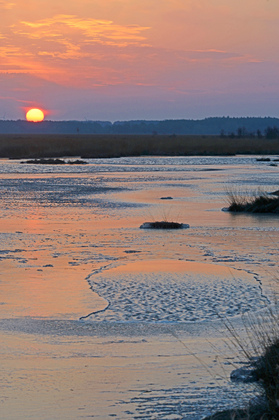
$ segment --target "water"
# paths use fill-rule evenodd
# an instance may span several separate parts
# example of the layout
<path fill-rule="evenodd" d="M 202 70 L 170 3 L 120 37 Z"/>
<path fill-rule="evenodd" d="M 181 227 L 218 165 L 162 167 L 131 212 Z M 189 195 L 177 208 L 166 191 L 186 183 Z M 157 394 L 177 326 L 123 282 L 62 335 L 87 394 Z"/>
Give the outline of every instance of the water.
<path fill-rule="evenodd" d="M 246 402 L 254 391 L 252 386 L 232 385 L 227 377 L 238 357 L 223 346 L 224 327 L 218 320 L 220 316 L 237 322 L 240 314 L 259 311 L 274 299 L 277 283 L 279 217 L 274 215 L 234 215 L 221 211 L 226 205 L 227 190 L 254 191 L 260 189 L 270 192 L 278 190 L 278 167 L 271 167 L 268 162 L 257 162 L 255 156 L 230 157 L 148 157 L 87 160 L 87 165 L 32 165 L 10 160 L 0 160 L 1 221 L 0 247 L 0 327 L 7 343 L 3 376 L 8 380 L 11 369 L 16 380 L 4 387 L 3 418 L 35 418 L 123 418 L 181 418 L 197 420 L 215 410 Z M 139 228 L 142 223 L 165 219 L 189 224 L 191 228 L 175 231 L 154 231 Z M 70 392 L 72 375 L 79 390 L 75 394 Z M 37 359 L 41 359 L 40 375 L 35 376 Z M 28 382 L 21 386 L 20 375 L 26 376 Z M 57 388 L 66 395 L 62 404 Z M 214 350 L 208 345 L 207 340 L 214 342 Z M 223 363 L 216 361 L 216 350 Z M 14 392 L 18 392 L 17 405 L 14 397 Z M 20 351 L 20 362 L 14 362 Z M 71 365 L 65 365 L 64 360 L 71 360 Z M 84 371 L 85 362 L 91 371 Z M 165 201 L 161 197 L 173 197 Z"/>
<path fill-rule="evenodd" d="M 131 263 L 114 269 L 103 271 L 88 278 L 91 287 L 99 296 L 103 296 L 107 302 L 106 309 L 91 315 L 90 320 L 125 322 L 141 321 L 146 322 L 167 322 L 175 323 L 211 320 L 220 316 L 228 317 L 242 314 L 253 308 L 261 309 L 266 306 L 267 300 L 252 274 L 248 274 L 243 271 L 241 273 L 234 269 L 229 269 L 223 266 L 171 260 L 151 260 Z"/>

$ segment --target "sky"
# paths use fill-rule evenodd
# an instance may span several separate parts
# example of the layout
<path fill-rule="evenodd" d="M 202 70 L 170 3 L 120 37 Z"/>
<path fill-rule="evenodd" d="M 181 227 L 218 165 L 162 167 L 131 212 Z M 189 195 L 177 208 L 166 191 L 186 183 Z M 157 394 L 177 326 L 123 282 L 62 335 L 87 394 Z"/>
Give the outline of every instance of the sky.
<path fill-rule="evenodd" d="M 0 0 L 0 119 L 14 120 L 25 119 L 25 112 L 32 107 L 43 109 L 48 120 L 100 120 L 107 121 L 145 119 L 149 120 L 176 119 L 199 119 L 214 116 L 268 116 L 279 117 L 279 0 L 274 0 Z"/>

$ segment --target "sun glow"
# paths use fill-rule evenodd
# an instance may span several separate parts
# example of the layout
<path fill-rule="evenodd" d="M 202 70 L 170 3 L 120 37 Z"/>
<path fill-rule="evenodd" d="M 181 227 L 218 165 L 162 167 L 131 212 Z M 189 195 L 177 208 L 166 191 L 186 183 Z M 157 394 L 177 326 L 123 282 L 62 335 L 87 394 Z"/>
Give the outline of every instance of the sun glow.
<path fill-rule="evenodd" d="M 35 108 L 31 109 L 26 113 L 26 120 L 30 122 L 39 122 L 43 121 L 45 116 L 44 117 L 44 112 L 42 110 Z"/>

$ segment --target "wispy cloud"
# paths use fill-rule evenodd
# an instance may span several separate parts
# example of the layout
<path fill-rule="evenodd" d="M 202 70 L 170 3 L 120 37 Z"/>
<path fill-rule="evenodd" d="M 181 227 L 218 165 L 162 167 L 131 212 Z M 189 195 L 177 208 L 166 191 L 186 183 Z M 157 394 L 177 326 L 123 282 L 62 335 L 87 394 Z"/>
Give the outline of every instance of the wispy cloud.
<path fill-rule="evenodd" d="M 143 34 L 149 27 L 142 27 L 138 25 L 122 25 L 116 24 L 112 21 L 108 20 L 86 19 L 82 19 L 73 15 L 57 15 L 53 17 L 35 22 L 23 21 L 13 28 L 13 32 L 30 39 L 38 39 L 55 40 L 56 43 L 62 43 L 74 38 L 76 42 L 81 44 L 85 41 L 104 45 L 125 46 L 133 44 L 137 45 L 142 43 L 147 39 Z"/>
<path fill-rule="evenodd" d="M 0 0 L 0 9 L 9 10 L 16 6 L 16 4 L 12 2 Z"/>
<path fill-rule="evenodd" d="M 238 65 L 243 62 L 249 62 L 251 57 L 215 48 L 187 50 L 152 46 L 148 36 L 150 27 L 131 24 L 121 25 L 109 20 L 88 18 L 83 19 L 75 15 L 65 14 L 60 14 L 46 19 L 34 20 L 21 20 L 6 28 L 2 35 L 3 40 L 0 47 L 0 57 L 5 65 L 0 66 L 0 73 L 26 73 L 34 76 L 60 85 L 85 88 L 90 88 L 98 86 L 120 85 L 153 86 L 171 88 L 184 85 L 188 86 L 196 71 L 205 74 L 208 66 L 229 66 Z"/>
<path fill-rule="evenodd" d="M 57 83 L 72 83 L 74 78 L 76 84 L 81 78 L 85 81 L 99 74 L 97 78 L 110 76 L 115 82 L 116 78 L 112 76 L 115 72 L 111 61 L 108 69 L 108 55 L 117 56 L 121 49 L 129 47 L 140 47 L 146 45 L 146 36 L 144 35 L 149 28 L 137 25 L 119 25 L 110 20 L 91 19 L 83 19 L 73 15 L 60 14 L 47 19 L 35 21 L 19 21 L 6 28 L 0 36 L 3 40 L 0 50 L 0 56 L 5 62 L 5 70 L 0 68 L 0 72 L 7 71 L 10 67 L 10 72 L 19 72 L 21 67 L 22 72 L 29 72 L 46 79 L 55 78 Z"/>

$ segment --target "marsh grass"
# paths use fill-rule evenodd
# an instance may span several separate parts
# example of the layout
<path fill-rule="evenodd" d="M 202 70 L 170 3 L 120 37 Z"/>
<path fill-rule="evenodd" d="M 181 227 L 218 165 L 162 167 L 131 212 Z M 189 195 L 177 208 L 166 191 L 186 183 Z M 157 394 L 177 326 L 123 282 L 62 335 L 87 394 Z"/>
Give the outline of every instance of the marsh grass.
<path fill-rule="evenodd" d="M 222 138 L 219 136 L 205 136 L 183 135 L 172 136 L 166 135 L 82 135 L 29 134 L 17 135 L 0 134 L 0 157 L 5 158 L 36 158 L 51 157 L 80 156 L 84 158 L 103 158 L 127 156 L 153 155 L 162 156 L 192 156 L 196 155 L 203 156 L 229 156 L 237 154 L 254 154 L 258 155 L 273 154 L 278 154 L 279 146 L 279 139 L 274 139 L 270 140 L 254 138 Z"/>
<path fill-rule="evenodd" d="M 142 225 L 141 224 L 141 228 L 160 229 L 181 229 L 184 227 L 183 223 L 174 222 L 164 221 L 156 221 L 154 222 L 147 222 Z"/>
<path fill-rule="evenodd" d="M 235 410 L 231 412 L 227 419 L 232 419 L 275 420 L 279 420 L 279 316 L 278 301 L 275 304 L 267 306 L 264 311 L 254 314 L 247 313 L 243 318 L 243 323 L 245 331 L 245 338 L 239 335 L 230 321 L 225 320 L 225 325 L 229 333 L 229 337 L 230 344 L 243 354 L 252 367 L 254 376 L 258 381 L 262 394 L 261 404 L 251 405 L 247 410 Z M 213 416 L 212 419 L 219 419 Z"/>
<path fill-rule="evenodd" d="M 272 213 L 279 214 L 279 196 L 275 196 L 259 190 L 255 193 L 250 194 L 233 191 L 227 191 L 227 198 L 228 206 L 227 210 L 231 212 L 236 212 L 259 213 Z"/>
<path fill-rule="evenodd" d="M 180 216 L 178 215 L 177 217 L 173 217 L 173 207 L 172 205 L 168 206 L 164 205 L 165 206 L 159 210 L 161 210 L 160 212 L 161 216 L 157 217 L 161 219 L 159 222 L 152 213 L 153 212 L 148 211 L 149 216 L 152 220 L 152 222 L 146 222 L 141 225 L 140 228 L 149 229 L 170 229 L 172 230 L 188 228 L 189 226 L 188 224 L 180 223 L 182 222 L 173 221 L 173 219 L 175 219 L 179 220 Z"/>
<path fill-rule="evenodd" d="M 240 335 L 232 322 L 228 319 L 220 318 L 227 332 L 227 342 L 231 350 L 237 351 L 243 356 L 253 369 L 253 375 L 256 379 L 259 385 L 262 394 L 257 403 L 252 404 L 245 409 L 239 409 L 229 410 L 214 414 L 204 420 L 279 420 L 279 307 L 278 298 L 274 290 L 273 297 L 273 305 L 267 297 L 265 310 L 254 313 L 247 313 L 242 316 L 242 323 L 245 333 Z M 227 191 L 229 211 L 260 213 L 279 213 L 279 199 L 277 192 L 268 194 L 260 190 L 252 194 L 244 192 Z"/>
<path fill-rule="evenodd" d="M 244 328 L 244 333 L 239 334 L 239 329 L 234 326 L 233 322 L 220 316 L 222 323 L 225 327 L 226 335 L 225 341 L 227 346 L 231 352 L 239 354 L 242 361 L 246 361 L 249 365 L 254 378 L 258 385 L 255 389 L 255 399 L 245 408 L 239 408 L 231 409 L 216 413 L 211 416 L 205 418 L 204 420 L 279 420 L 279 304 L 276 296 L 274 296 L 275 303 L 271 304 L 267 304 L 265 309 L 256 313 L 247 313 L 242 316 L 242 324 Z"/>
<path fill-rule="evenodd" d="M 239 380 L 245 382 L 256 382 L 255 389 L 255 398 L 250 402 L 246 408 L 239 408 L 231 409 L 216 413 L 211 416 L 205 418 L 204 420 L 279 420 L 279 305 L 277 285 L 278 285 L 278 276 L 269 273 L 273 279 L 273 288 L 270 284 L 268 295 L 262 295 L 265 298 L 266 304 L 264 308 L 256 312 L 247 312 L 242 315 L 239 323 L 232 319 L 225 318 L 221 315 L 217 314 L 222 324 L 225 328 L 225 343 L 232 354 L 237 354 L 238 358 L 241 363 L 245 362 L 247 367 L 243 369 L 235 369 L 231 375 L 231 380 Z M 241 205 L 247 199 L 247 195 L 241 196 L 237 195 L 237 199 L 241 201 Z M 262 193 L 254 197 L 262 196 Z M 232 199 L 235 201 L 235 194 Z M 265 197 L 269 197 L 265 193 Z"/>

